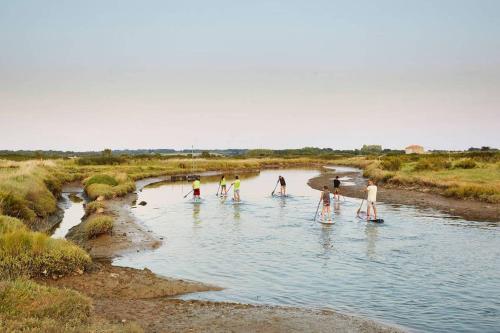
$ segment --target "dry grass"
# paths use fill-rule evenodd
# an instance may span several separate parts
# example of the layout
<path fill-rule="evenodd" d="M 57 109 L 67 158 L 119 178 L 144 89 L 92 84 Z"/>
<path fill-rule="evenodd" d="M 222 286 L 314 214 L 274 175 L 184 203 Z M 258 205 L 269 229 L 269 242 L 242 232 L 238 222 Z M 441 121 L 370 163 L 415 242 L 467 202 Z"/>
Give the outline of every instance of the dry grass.
<path fill-rule="evenodd" d="M 366 157 L 360 157 L 348 158 L 334 161 L 334 164 L 355 166 L 364 169 L 364 176 L 389 185 L 407 187 L 415 189 L 429 189 L 434 192 L 449 197 L 482 201 L 492 203 L 500 203 L 500 163 L 496 159 L 486 160 L 480 158 L 456 156 L 451 155 L 446 157 L 429 155 L 417 156 L 403 156 L 398 157 L 401 163 L 398 168 L 387 161 L 396 159 L 396 157 L 370 159 Z"/>
<path fill-rule="evenodd" d="M 114 221 L 111 216 L 98 214 L 96 215 L 90 216 L 86 222 L 84 230 L 85 230 L 85 234 L 88 239 L 94 238 L 104 234 L 108 234 L 112 232 L 113 228 Z"/>
<path fill-rule="evenodd" d="M 20 332 L 54 332 L 55 328 L 60 328 L 60 332 L 77 328 L 78 327 L 88 325 L 92 308 L 90 299 L 82 295 L 75 291 L 64 289 L 58 289 L 40 285 L 32 281 L 21 279 L 9 281 L 0 281 L 0 315 L 2 319 L 0 323 L 2 331 L 7 332 L 19 331 Z"/>
<path fill-rule="evenodd" d="M 0 216 L 0 263 L 0 278 L 16 278 L 22 276 L 26 277 L 49 276 L 59 276 L 73 273 L 79 271 L 83 271 L 91 262 L 89 255 L 82 249 L 70 242 L 62 239 L 53 239 L 43 233 L 29 231 L 19 220 L 10 217 Z"/>

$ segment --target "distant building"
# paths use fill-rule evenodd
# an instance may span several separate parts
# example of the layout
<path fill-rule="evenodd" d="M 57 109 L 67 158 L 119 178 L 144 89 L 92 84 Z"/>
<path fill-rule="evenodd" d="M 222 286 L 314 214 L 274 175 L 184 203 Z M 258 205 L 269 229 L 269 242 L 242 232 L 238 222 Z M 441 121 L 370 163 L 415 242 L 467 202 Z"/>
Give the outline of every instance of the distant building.
<path fill-rule="evenodd" d="M 424 148 L 423 146 L 417 145 L 410 145 L 405 148 L 405 153 L 408 154 L 423 154 L 425 153 Z"/>

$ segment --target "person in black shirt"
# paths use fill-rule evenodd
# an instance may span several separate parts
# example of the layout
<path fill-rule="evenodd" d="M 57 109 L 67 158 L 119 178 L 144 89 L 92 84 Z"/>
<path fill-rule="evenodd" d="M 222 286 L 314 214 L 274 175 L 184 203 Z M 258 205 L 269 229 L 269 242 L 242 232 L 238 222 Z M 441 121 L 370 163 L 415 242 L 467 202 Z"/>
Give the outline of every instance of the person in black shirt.
<path fill-rule="evenodd" d="M 280 190 L 281 196 L 286 196 L 286 182 L 284 178 L 285 177 L 279 176 Z"/>
<path fill-rule="evenodd" d="M 339 190 L 341 182 L 340 181 L 338 176 L 336 176 L 333 183 L 334 183 L 334 188 L 333 195 L 335 200 L 335 195 L 337 198 L 337 200 L 340 200 L 340 190 Z"/>

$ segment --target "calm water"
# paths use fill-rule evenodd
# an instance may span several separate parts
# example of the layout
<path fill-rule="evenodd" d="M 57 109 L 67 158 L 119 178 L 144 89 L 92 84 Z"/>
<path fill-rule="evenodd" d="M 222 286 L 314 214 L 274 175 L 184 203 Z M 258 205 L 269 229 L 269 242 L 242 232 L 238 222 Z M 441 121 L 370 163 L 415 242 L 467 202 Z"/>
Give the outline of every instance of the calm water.
<path fill-rule="evenodd" d="M 334 309 L 367 316 L 421 331 L 446 332 L 498 332 L 500 327 L 500 233 L 498 228 L 482 223 L 450 218 L 430 210 L 424 211 L 405 206 L 379 205 L 380 214 L 387 223 L 380 225 L 368 224 L 354 218 L 360 200 L 350 199 L 336 207 L 335 226 L 326 226 L 312 221 L 320 193 L 311 189 L 305 183 L 318 172 L 305 170 L 266 171 L 257 176 L 243 180 L 241 190 L 243 204 L 235 205 L 230 200 L 222 201 L 215 196 L 217 183 L 204 183 L 201 194 L 206 200 L 201 204 L 192 204 L 181 196 L 189 191 L 189 184 L 169 184 L 155 188 L 147 188 L 139 193 L 139 199 L 149 203 L 132 211 L 147 228 L 166 238 L 163 246 L 153 252 L 135 253 L 116 260 L 115 264 L 140 268 L 147 267 L 163 275 L 211 283 L 227 288 L 223 291 L 194 294 L 184 297 L 263 304 L 273 304 Z M 291 197 L 282 199 L 269 197 L 279 174 L 285 175 Z"/>
<path fill-rule="evenodd" d="M 62 197 L 59 203 L 60 207 L 64 209 L 64 214 L 63 218 L 61 222 L 53 232 L 51 237 L 58 238 L 65 238 L 66 235 L 71 228 L 81 223 L 81 219 L 84 214 L 84 206 L 83 208 L 84 201 L 81 193 L 62 193 Z"/>

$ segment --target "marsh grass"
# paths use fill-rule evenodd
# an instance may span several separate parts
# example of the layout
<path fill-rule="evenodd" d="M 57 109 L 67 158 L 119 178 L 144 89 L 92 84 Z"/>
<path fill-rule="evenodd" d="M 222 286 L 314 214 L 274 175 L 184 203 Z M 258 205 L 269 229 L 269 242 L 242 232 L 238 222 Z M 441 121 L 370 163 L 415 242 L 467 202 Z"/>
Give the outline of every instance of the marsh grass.
<path fill-rule="evenodd" d="M 70 274 L 79 271 L 83 271 L 91 262 L 89 255 L 83 250 L 69 241 L 61 239 L 54 239 L 43 233 L 35 232 L 30 231 L 21 221 L 14 218 L 4 216 L 0 216 L 0 278 L 34 277 L 43 276 L 57 276 Z"/>
<path fill-rule="evenodd" d="M 85 215 L 88 216 L 90 215 L 98 212 L 105 209 L 105 203 L 101 201 L 94 201 L 87 203 L 85 206 Z"/>
<path fill-rule="evenodd" d="M 401 167 L 397 170 L 388 171 L 393 167 L 385 161 L 395 157 L 377 159 L 362 157 L 358 157 L 335 160 L 334 164 L 355 166 L 363 169 L 363 175 L 376 181 L 390 185 L 416 189 L 427 189 L 445 196 L 460 199 L 468 199 L 500 204 L 500 163 L 496 156 L 488 153 L 486 157 L 482 155 L 471 155 L 465 158 L 463 154 L 445 155 L 402 155 L 397 157 L 401 160 Z"/>
<path fill-rule="evenodd" d="M 90 299 L 75 291 L 64 289 L 59 289 L 40 285 L 32 281 L 24 279 L 0 281 L 0 315 L 3 319 L 0 324 L 3 332 L 24 331 L 52 332 L 57 326 L 62 333 L 67 329 L 77 328 L 88 324 L 92 308 Z"/>
<path fill-rule="evenodd" d="M 86 222 L 84 230 L 85 230 L 85 234 L 88 239 L 94 238 L 104 234 L 108 234 L 112 232 L 114 223 L 113 217 L 107 215 L 97 214 L 88 218 Z"/>

